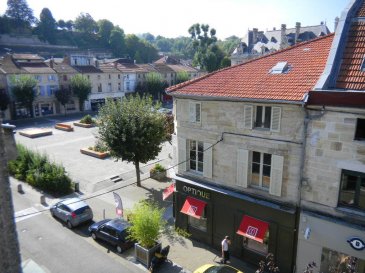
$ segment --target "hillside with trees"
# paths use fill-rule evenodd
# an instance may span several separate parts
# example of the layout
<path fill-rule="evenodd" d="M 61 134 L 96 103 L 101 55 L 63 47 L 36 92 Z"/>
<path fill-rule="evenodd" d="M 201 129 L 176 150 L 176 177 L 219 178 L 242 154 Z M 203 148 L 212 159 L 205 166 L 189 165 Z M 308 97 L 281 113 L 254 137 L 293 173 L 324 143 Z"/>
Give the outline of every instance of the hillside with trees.
<path fill-rule="evenodd" d="M 191 37 L 166 38 L 159 35 L 155 37 L 151 33 L 146 33 L 138 35 L 134 34 L 125 34 L 123 28 L 106 19 L 95 21 L 91 15 L 87 13 L 81 13 L 73 20 L 66 21 L 62 19 L 58 19 L 54 18 L 50 9 L 46 7 L 43 8 L 38 18 L 33 14 L 33 10 L 28 5 L 26 0 L 7 0 L 7 11 L 0 18 L 0 34 L 23 35 L 36 35 L 38 39 L 44 42 L 48 45 L 63 46 L 72 46 L 82 50 L 103 50 L 111 53 L 113 57 L 129 57 L 133 59 L 138 63 L 151 63 L 159 58 L 159 53 L 166 55 L 172 55 L 178 58 L 193 60 L 193 65 L 199 66 L 209 72 L 230 65 L 229 56 L 240 40 L 236 37 L 231 37 L 223 41 L 218 41 L 215 35 L 216 32 L 214 28 L 209 29 L 209 25 L 199 24 L 195 24 L 186 31 Z M 60 53 L 55 53 L 55 57 L 62 57 Z"/>

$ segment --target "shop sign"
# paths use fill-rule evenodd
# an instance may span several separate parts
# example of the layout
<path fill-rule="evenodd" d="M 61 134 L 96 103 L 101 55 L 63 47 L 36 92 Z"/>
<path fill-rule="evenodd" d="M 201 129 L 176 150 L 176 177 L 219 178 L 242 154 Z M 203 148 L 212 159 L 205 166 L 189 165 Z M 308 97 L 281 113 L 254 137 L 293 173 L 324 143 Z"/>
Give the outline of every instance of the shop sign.
<path fill-rule="evenodd" d="M 347 241 L 353 249 L 354 249 L 359 251 L 365 249 L 365 245 L 364 240 L 363 242 L 360 238 L 356 237 L 354 237 L 348 240 Z"/>
<path fill-rule="evenodd" d="M 206 199 L 210 199 L 210 194 L 211 193 L 207 192 L 197 189 L 187 186 L 183 186 L 183 191 L 189 194 L 193 194 L 192 195 L 200 197 Z"/>

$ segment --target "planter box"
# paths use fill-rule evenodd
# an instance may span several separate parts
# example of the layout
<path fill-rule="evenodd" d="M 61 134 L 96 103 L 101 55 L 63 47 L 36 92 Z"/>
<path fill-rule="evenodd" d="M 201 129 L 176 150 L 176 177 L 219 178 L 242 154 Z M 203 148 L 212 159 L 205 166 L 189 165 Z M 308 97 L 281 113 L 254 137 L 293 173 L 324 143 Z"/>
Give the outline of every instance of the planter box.
<path fill-rule="evenodd" d="M 83 155 L 84 154 L 95 157 L 101 159 L 103 159 L 109 156 L 109 152 L 99 152 L 91 150 L 87 148 L 84 148 L 80 149 L 80 151 Z"/>
<path fill-rule="evenodd" d="M 74 130 L 74 128 L 70 125 L 61 123 L 57 123 L 55 126 L 55 129 L 57 129 L 69 132 Z"/>
<path fill-rule="evenodd" d="M 135 246 L 135 259 L 143 264 L 148 268 L 149 268 L 151 261 L 154 256 L 157 249 L 161 248 L 161 243 L 156 243 L 156 245 L 149 249 L 147 249 L 143 247 L 138 243 L 136 243 Z"/>
<path fill-rule="evenodd" d="M 41 137 L 45 136 L 52 135 L 52 131 L 51 130 L 43 129 L 31 129 L 24 131 L 20 131 L 19 134 L 26 137 L 33 138 Z"/>
<path fill-rule="evenodd" d="M 74 122 L 73 125 L 85 128 L 91 128 L 95 126 L 94 124 L 89 124 L 78 122 Z"/>
<path fill-rule="evenodd" d="M 163 181 L 166 177 L 166 171 L 161 171 L 163 172 L 150 172 L 150 178 L 160 181 Z"/>

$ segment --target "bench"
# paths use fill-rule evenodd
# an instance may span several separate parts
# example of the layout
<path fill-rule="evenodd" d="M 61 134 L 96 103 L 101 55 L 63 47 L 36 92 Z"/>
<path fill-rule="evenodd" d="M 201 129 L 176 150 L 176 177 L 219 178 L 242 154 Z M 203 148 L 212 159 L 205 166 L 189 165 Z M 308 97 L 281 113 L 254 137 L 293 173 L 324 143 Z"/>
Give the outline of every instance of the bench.
<path fill-rule="evenodd" d="M 74 130 L 74 128 L 70 125 L 61 123 L 57 123 L 55 126 L 55 129 L 57 129 L 69 132 Z"/>

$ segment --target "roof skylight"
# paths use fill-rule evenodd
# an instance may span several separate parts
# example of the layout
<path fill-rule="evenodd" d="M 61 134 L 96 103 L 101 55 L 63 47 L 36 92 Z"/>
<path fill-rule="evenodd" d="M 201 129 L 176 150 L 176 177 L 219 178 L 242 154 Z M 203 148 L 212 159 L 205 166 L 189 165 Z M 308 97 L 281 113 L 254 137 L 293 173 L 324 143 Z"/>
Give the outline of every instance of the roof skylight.
<path fill-rule="evenodd" d="M 280 74 L 288 72 L 289 69 L 288 62 L 284 61 L 283 62 L 279 62 L 273 67 L 272 68 L 269 72 L 269 73 L 274 74 Z"/>

